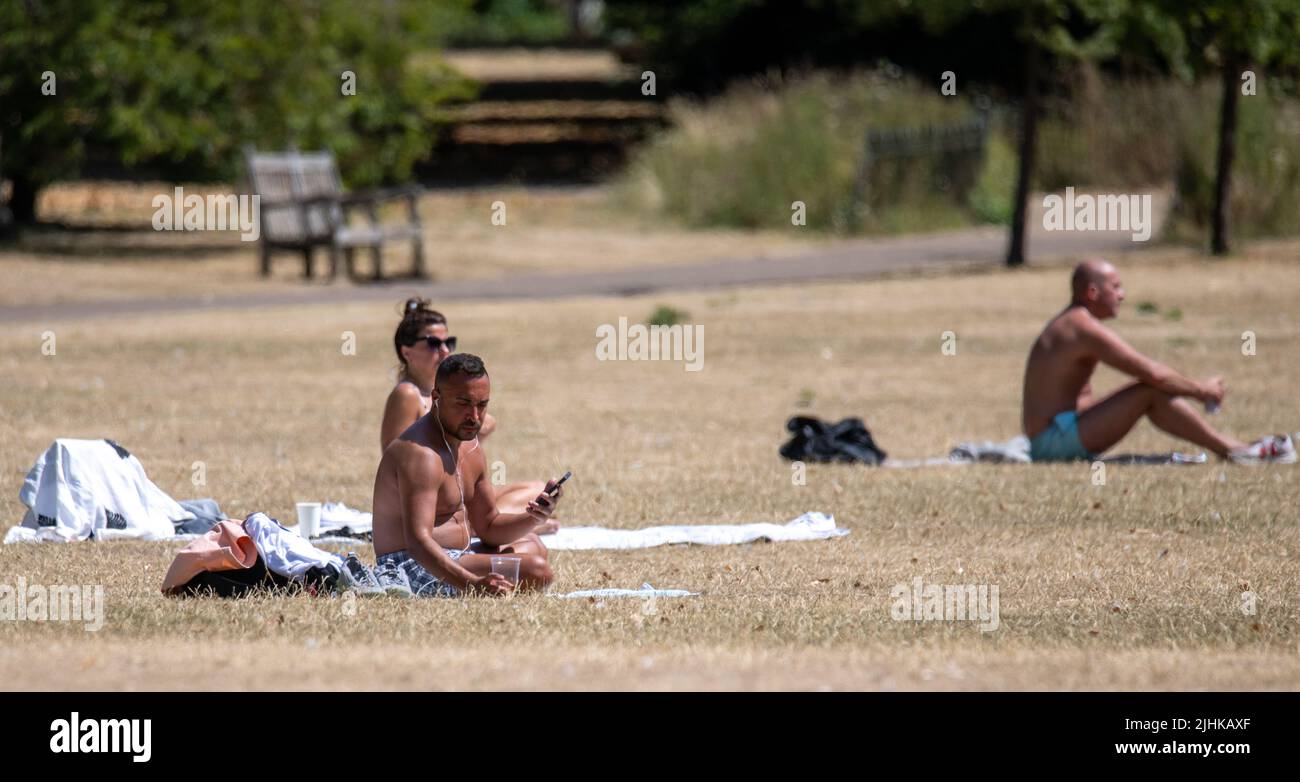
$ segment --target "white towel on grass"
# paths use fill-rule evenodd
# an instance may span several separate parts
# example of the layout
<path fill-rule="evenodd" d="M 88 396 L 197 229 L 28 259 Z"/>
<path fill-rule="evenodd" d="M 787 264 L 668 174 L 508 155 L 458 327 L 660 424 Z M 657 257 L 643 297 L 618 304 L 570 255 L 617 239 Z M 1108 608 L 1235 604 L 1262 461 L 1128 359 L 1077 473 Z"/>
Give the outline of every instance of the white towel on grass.
<path fill-rule="evenodd" d="M 550 596 L 567 599 L 618 597 L 634 597 L 645 598 L 698 596 L 700 594 L 681 589 L 657 589 L 648 583 L 644 583 L 641 588 L 636 590 L 615 588 L 606 588 L 576 591 L 561 595 L 552 595 Z"/>
<path fill-rule="evenodd" d="M 326 502 L 322 506 L 319 530 L 322 535 L 346 527 L 355 533 L 372 532 L 372 513 L 350 508 L 342 502 Z"/>
<path fill-rule="evenodd" d="M 809 512 L 785 524 L 757 523 L 734 525 L 689 525 L 661 526 L 627 530 L 610 529 L 601 527 L 561 527 L 557 534 L 542 536 L 543 543 L 551 550 L 612 550 L 648 548 L 672 544 L 730 545 L 763 541 L 774 542 L 815 541 L 848 535 L 850 530 L 837 527 L 833 516 L 818 512 Z M 45 539 L 36 535 L 37 531 L 15 526 L 8 531 L 3 543 L 41 542 Z M 351 546 L 364 545 L 355 539 L 325 536 L 312 539 L 313 545 L 332 544 Z M 180 534 L 164 539 L 174 541 L 193 540 L 198 535 Z"/>
<path fill-rule="evenodd" d="M 119 445 L 107 440 L 59 438 L 34 462 L 19 492 L 19 499 L 29 508 L 21 524 L 22 531 L 8 533 L 5 539 L 39 540 L 126 539 L 164 539 L 174 534 L 174 522 L 192 516 L 148 479 L 140 461 Z"/>
<path fill-rule="evenodd" d="M 903 469 L 938 466 L 960 466 L 980 463 L 1007 464 L 1031 463 L 1030 440 L 1021 434 L 1006 441 L 974 441 L 960 443 L 953 448 L 946 457 L 934 457 L 908 460 L 888 459 L 881 465 L 887 468 Z M 1149 454 L 1119 454 L 1100 457 L 1100 461 L 1118 464 L 1177 464 L 1182 465 L 1207 463 L 1206 453 L 1193 453 L 1170 452 Z"/>
<path fill-rule="evenodd" d="M 833 516 L 818 512 L 809 512 L 785 524 L 761 523 L 734 525 L 690 525 L 662 526 L 625 530 L 596 527 L 561 527 L 555 534 L 542 536 L 543 543 L 551 550 L 595 550 L 648 548 L 671 544 L 732 545 L 763 540 L 773 542 L 810 541 L 838 537 L 849 534 L 849 530 L 837 528 Z"/>

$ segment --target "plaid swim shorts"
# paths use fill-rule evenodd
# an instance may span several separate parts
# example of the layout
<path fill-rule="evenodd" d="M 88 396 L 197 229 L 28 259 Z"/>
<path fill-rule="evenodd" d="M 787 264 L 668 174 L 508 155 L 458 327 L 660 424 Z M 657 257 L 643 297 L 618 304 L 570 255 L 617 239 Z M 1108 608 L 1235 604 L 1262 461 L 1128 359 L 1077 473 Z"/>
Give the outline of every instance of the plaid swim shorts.
<path fill-rule="evenodd" d="M 425 569 L 404 550 L 378 555 L 376 565 L 393 564 L 402 568 L 407 574 L 413 594 L 417 597 L 456 597 L 460 595 L 460 591 L 440 579 Z M 453 561 L 459 560 L 464 551 L 447 548 L 446 552 Z"/>

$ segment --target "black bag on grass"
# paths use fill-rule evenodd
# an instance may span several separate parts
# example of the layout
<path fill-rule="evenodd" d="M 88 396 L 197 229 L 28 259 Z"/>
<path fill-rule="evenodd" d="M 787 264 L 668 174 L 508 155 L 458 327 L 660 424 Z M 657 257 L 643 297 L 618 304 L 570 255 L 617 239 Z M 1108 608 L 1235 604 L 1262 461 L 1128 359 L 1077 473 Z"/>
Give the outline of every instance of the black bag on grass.
<path fill-rule="evenodd" d="M 779 448 L 780 455 L 790 460 L 823 463 L 852 463 L 857 462 L 870 465 L 879 465 L 888 455 L 877 446 L 861 419 L 853 417 L 844 419 L 833 425 L 813 417 L 796 416 L 789 419 L 785 427 L 792 433 L 791 439 Z"/>
<path fill-rule="evenodd" d="M 292 594 L 304 589 L 312 594 L 327 593 L 333 590 L 339 576 L 337 569 L 332 565 L 324 567 L 314 566 L 305 573 L 302 583 L 296 583 L 288 578 L 267 569 L 260 556 L 250 568 L 201 572 L 177 589 L 176 597 L 206 597 L 241 598 L 256 590 L 278 593 Z"/>

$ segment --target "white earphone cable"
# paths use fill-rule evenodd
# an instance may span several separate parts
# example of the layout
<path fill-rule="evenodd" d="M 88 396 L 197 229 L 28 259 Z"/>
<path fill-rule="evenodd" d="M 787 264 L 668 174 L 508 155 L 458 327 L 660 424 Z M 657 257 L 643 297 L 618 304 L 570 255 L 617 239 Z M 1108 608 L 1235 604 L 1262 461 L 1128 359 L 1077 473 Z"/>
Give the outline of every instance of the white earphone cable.
<path fill-rule="evenodd" d="M 458 454 L 453 452 L 446 438 L 444 429 L 441 423 L 440 416 L 435 416 L 438 420 L 440 432 L 445 446 L 453 460 L 459 492 L 459 509 L 462 514 L 462 521 L 467 537 L 467 543 L 461 554 L 468 552 L 472 538 L 471 528 L 468 521 L 468 512 L 464 501 L 465 495 L 460 468 L 460 460 Z M 440 407 L 436 398 L 434 404 L 440 414 Z M 474 448 L 470 453 L 479 446 L 477 435 Z"/>

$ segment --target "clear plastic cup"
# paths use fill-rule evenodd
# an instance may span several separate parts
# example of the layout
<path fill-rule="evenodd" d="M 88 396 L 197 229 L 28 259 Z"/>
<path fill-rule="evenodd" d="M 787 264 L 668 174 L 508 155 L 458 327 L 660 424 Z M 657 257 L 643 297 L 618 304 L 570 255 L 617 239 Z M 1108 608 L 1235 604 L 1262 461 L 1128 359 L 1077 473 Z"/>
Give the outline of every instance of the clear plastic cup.
<path fill-rule="evenodd" d="M 521 558 L 517 556 L 491 556 L 491 572 L 502 576 L 514 585 L 518 585 Z"/>
<path fill-rule="evenodd" d="M 305 539 L 309 539 L 318 534 L 320 529 L 321 513 L 322 506 L 320 502 L 298 502 L 296 508 L 298 521 L 297 530 L 299 535 Z"/>

